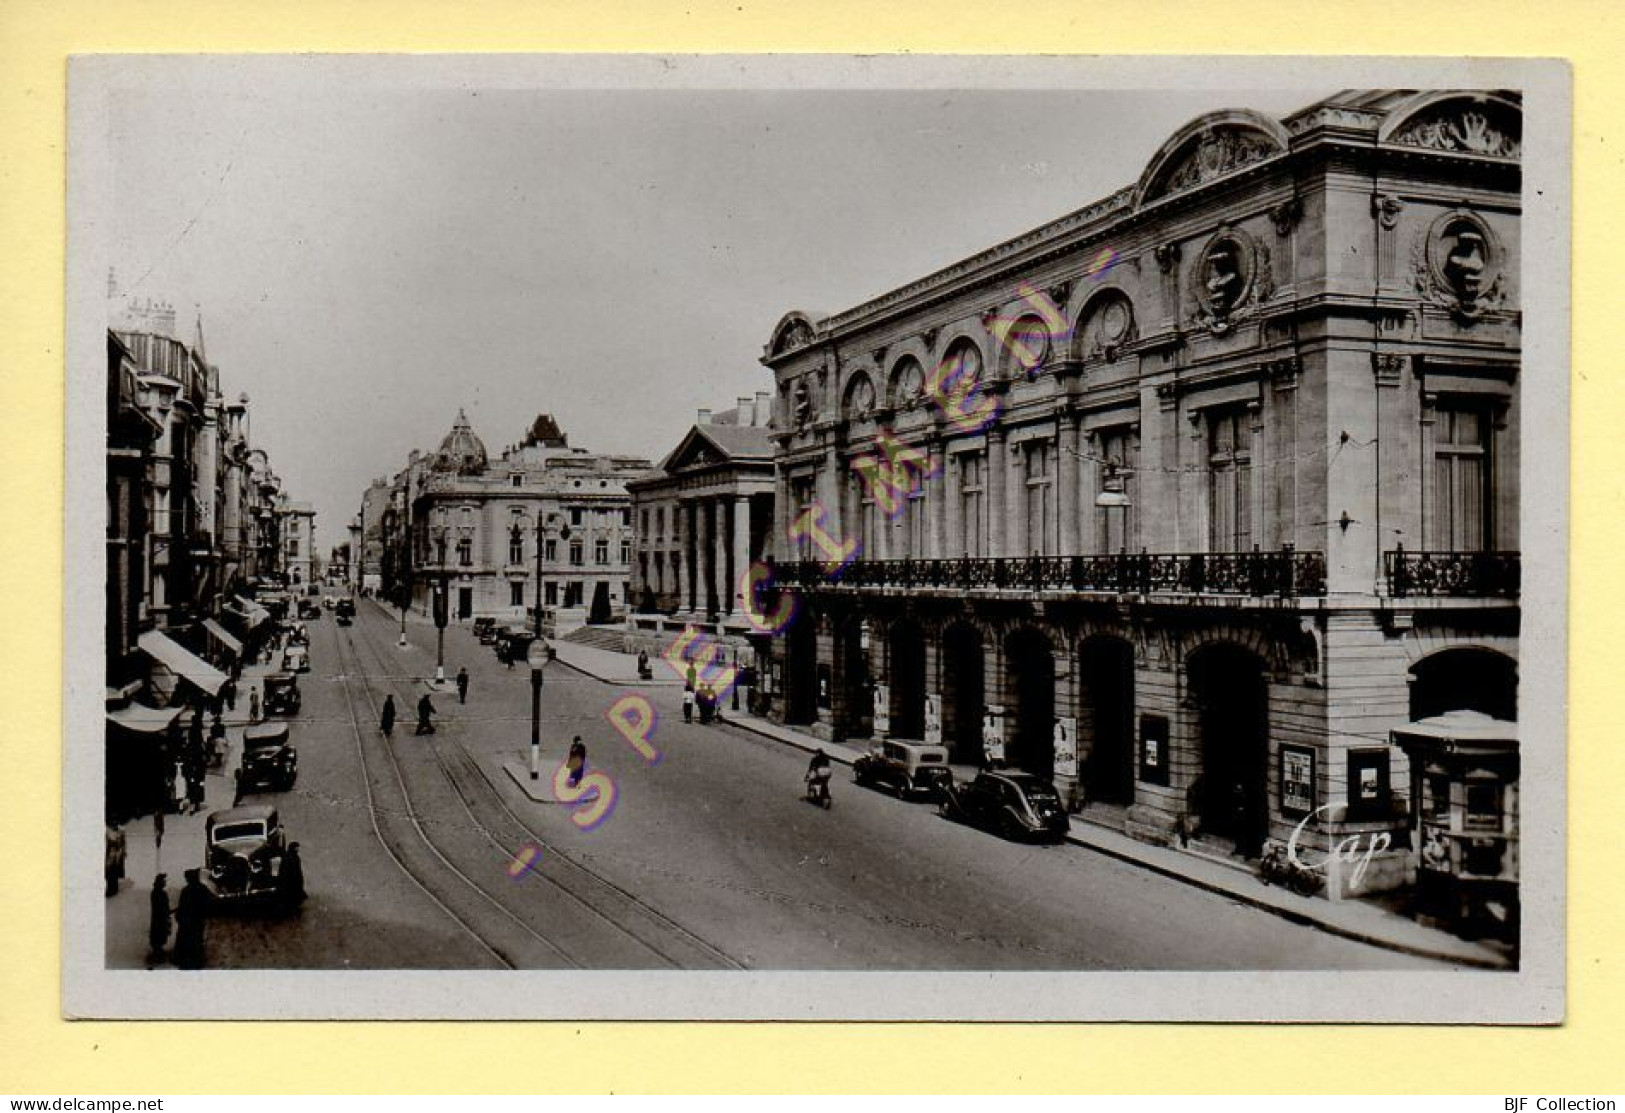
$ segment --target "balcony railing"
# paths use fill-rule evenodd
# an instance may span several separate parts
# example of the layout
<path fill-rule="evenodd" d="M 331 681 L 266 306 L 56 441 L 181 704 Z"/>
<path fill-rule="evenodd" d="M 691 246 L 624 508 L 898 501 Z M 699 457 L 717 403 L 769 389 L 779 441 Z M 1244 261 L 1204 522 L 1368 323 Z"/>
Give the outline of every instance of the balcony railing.
<path fill-rule="evenodd" d="M 1521 567 L 1520 554 L 1515 551 L 1487 552 L 1408 552 L 1401 548 L 1383 554 L 1388 593 L 1394 598 L 1439 596 L 1456 597 L 1493 597 L 1516 598 L 1520 589 Z"/>
<path fill-rule="evenodd" d="M 837 585 L 858 588 L 933 588 L 968 591 L 987 590 L 1060 591 L 1147 595 L 1157 592 L 1173 593 L 1295 597 L 1325 595 L 1326 569 L 1323 553 L 1289 548 L 1268 552 L 1170 554 L 1130 553 L 1078 556 L 855 561 L 834 575 L 818 562 L 787 563 L 775 567 L 776 582 L 783 587 L 810 589 Z"/>

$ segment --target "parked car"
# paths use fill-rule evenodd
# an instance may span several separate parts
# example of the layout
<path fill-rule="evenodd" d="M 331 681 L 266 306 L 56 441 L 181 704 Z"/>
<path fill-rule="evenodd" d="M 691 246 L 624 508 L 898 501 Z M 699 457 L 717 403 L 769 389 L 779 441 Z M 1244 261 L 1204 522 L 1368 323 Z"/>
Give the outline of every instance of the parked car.
<path fill-rule="evenodd" d="M 1056 842 L 1063 841 L 1068 831 L 1068 817 L 1059 795 L 1050 780 L 1020 771 L 992 771 L 981 773 L 970 783 L 955 783 L 942 801 L 942 815 L 995 833 L 1005 838 L 1018 840 L 1031 839 Z"/>
<path fill-rule="evenodd" d="M 497 636 L 496 619 L 487 615 L 473 619 L 472 631 L 476 638 L 483 644 L 490 644 Z"/>
<path fill-rule="evenodd" d="M 205 829 L 206 883 L 215 898 L 236 899 L 274 895 L 287 844 L 287 838 L 275 808 L 268 806 L 241 806 L 214 812 L 207 817 Z"/>
<path fill-rule="evenodd" d="M 284 650 L 282 662 L 282 671 L 288 673 L 309 672 L 310 668 L 308 650 L 304 645 L 292 644 Z"/>
<path fill-rule="evenodd" d="M 854 780 L 861 785 L 886 789 L 904 799 L 915 791 L 936 799 L 946 791 L 954 779 L 948 765 L 948 750 L 942 746 L 902 740 L 875 741 L 868 753 L 858 758 L 853 765 Z"/>
<path fill-rule="evenodd" d="M 297 676 L 291 673 L 271 673 L 264 678 L 264 708 L 267 715 L 277 714 L 290 715 L 298 714 L 302 705 L 302 695 L 298 686 Z"/>
<path fill-rule="evenodd" d="M 289 725 L 284 722 L 253 724 L 245 728 L 242 757 L 237 775 L 239 795 L 251 789 L 263 787 L 278 791 L 291 789 L 297 778 L 298 755 L 296 749 L 289 741 Z"/>
<path fill-rule="evenodd" d="M 298 616 L 301 621 L 308 621 L 319 620 L 322 616 L 322 609 L 316 602 L 309 600 L 303 600 L 299 602 Z"/>

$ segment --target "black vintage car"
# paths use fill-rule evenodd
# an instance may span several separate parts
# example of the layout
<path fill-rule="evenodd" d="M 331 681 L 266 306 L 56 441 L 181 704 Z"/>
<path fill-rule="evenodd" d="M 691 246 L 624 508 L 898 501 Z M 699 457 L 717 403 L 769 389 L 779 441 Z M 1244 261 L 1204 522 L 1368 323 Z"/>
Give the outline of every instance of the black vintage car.
<path fill-rule="evenodd" d="M 507 627 L 500 631 L 495 641 L 495 651 L 499 660 L 517 664 L 525 661 L 530 645 L 535 639 L 534 633 L 527 629 L 515 627 Z"/>
<path fill-rule="evenodd" d="M 1054 785 L 1046 779 L 1020 771 L 992 771 L 981 773 L 969 784 L 955 784 L 942 801 L 941 810 L 944 816 L 988 830 L 1008 839 L 1063 842 L 1069 830 L 1068 817 Z"/>
<path fill-rule="evenodd" d="M 497 635 L 496 619 L 487 615 L 473 619 L 472 632 L 481 644 L 489 644 L 494 641 Z"/>
<path fill-rule="evenodd" d="M 355 602 L 350 598 L 340 598 L 334 607 L 335 615 L 343 624 L 347 624 L 346 620 L 353 620 L 356 613 Z"/>
<path fill-rule="evenodd" d="M 294 785 L 297 777 L 298 754 L 289 741 L 289 729 L 287 723 L 262 723 L 245 727 L 242 758 L 237 774 L 239 795 L 254 788 L 263 787 L 278 791 L 286 791 Z"/>
<path fill-rule="evenodd" d="M 298 714 L 302 705 L 302 696 L 298 684 L 297 675 L 290 673 L 271 673 L 264 678 L 264 708 L 267 715 L 291 715 Z"/>
<path fill-rule="evenodd" d="M 269 806 L 241 806 L 214 812 L 207 817 L 205 830 L 206 856 L 205 881 L 213 896 L 224 899 L 236 899 L 275 895 L 281 866 L 286 852 L 287 840 L 276 809 Z"/>

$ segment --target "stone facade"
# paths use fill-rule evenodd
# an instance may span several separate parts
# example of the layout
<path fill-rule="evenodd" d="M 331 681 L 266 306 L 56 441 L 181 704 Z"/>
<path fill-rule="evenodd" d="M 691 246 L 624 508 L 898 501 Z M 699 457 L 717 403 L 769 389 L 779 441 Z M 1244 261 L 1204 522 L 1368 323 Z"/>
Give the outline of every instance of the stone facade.
<path fill-rule="evenodd" d="M 1419 714 L 1506 701 L 1517 675 L 1520 107 L 1516 96 L 1471 92 L 1343 94 L 1280 120 L 1249 111 L 1212 112 L 1171 136 L 1133 185 L 1025 235 L 834 316 L 786 313 L 762 356 L 775 377 L 777 580 L 801 614 L 763 656 L 773 715 L 830 737 L 942 736 L 961 761 L 1003 760 L 1050 776 L 1083 807 L 1143 838 L 1251 853 L 1303 825 L 1301 841 L 1319 849 L 1387 833 L 1401 846 L 1410 774 L 1387 732 Z M 1366 889 L 1403 882 L 1406 856 L 1394 850 L 1373 864 Z"/>
<path fill-rule="evenodd" d="M 450 618 L 455 620 L 486 616 L 521 624 L 531 620 L 537 605 L 538 543 L 543 605 L 561 628 L 576 626 L 592 619 L 595 606 L 617 620 L 624 617 L 631 563 L 632 531 L 627 481 L 649 469 L 649 461 L 633 457 L 595 454 L 569 445 L 551 417 L 542 417 L 525 440 L 491 461 L 461 413 L 438 453 L 415 459 L 403 475 L 412 488 L 408 497 L 403 487 L 399 510 L 409 507 L 410 517 L 399 535 L 411 538 L 412 605 L 428 613 L 437 580 L 446 577 Z"/>

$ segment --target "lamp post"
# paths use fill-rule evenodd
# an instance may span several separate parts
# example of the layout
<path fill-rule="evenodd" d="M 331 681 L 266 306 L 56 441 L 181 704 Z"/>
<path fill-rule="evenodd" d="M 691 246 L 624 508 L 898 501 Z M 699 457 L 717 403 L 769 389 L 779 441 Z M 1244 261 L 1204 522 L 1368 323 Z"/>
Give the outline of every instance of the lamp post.
<path fill-rule="evenodd" d="M 545 640 L 539 634 L 527 651 L 527 662 L 530 668 L 532 692 L 530 745 L 529 758 L 529 778 L 534 781 L 539 779 L 540 763 L 540 706 L 543 683 L 543 671 L 550 657 L 549 648 Z"/>

